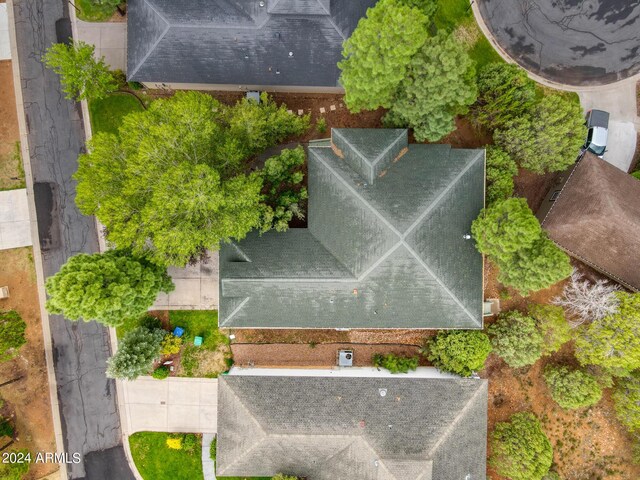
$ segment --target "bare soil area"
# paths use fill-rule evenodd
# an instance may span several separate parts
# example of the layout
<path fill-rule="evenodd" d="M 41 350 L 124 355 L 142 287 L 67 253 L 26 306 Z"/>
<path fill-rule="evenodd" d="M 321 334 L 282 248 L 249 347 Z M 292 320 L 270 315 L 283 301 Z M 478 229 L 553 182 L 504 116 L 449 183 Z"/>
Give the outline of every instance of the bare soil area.
<path fill-rule="evenodd" d="M 16 430 L 16 439 L 10 449 L 28 448 L 31 452 L 55 452 L 55 443 L 50 403 L 49 388 L 45 359 L 39 303 L 37 293 L 36 280 L 31 247 L 0 251 L 0 286 L 9 286 L 10 298 L 0 301 L 0 310 L 17 310 L 27 325 L 26 336 L 27 342 L 20 350 L 19 356 L 10 361 L 0 364 L 0 384 L 20 377 L 20 380 L 0 388 L 0 395 L 13 413 Z M 32 464 L 27 480 L 38 479 L 59 470 L 57 465 L 48 463 Z"/>
<path fill-rule="evenodd" d="M 22 169 L 20 165 L 20 157 L 15 155 L 16 149 L 16 144 L 19 140 L 19 135 L 16 106 L 14 92 L 12 65 L 10 60 L 2 60 L 0 63 L 0 190 L 11 188 L 18 188 L 24 185 L 22 178 Z"/>

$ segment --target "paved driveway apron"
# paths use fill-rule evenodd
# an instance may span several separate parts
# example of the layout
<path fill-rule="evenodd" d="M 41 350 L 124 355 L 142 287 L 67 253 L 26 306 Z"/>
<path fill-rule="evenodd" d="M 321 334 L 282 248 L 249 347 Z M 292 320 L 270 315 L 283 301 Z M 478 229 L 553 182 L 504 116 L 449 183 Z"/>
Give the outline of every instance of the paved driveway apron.
<path fill-rule="evenodd" d="M 640 0 L 478 0 L 478 6 L 485 22 L 500 45 L 510 56 L 527 69 L 552 81 L 570 85 L 598 85 L 622 79 L 640 72 Z"/>

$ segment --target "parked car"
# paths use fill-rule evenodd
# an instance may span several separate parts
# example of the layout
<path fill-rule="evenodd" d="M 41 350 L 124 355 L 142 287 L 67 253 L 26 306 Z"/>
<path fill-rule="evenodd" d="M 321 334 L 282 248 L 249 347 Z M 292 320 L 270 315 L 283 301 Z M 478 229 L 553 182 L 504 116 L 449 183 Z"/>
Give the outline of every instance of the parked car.
<path fill-rule="evenodd" d="M 610 113 L 600 110 L 593 109 L 587 112 L 587 116 L 586 125 L 588 129 L 587 138 L 582 150 L 582 153 L 589 151 L 602 158 L 606 150 L 608 134 L 609 114 Z"/>

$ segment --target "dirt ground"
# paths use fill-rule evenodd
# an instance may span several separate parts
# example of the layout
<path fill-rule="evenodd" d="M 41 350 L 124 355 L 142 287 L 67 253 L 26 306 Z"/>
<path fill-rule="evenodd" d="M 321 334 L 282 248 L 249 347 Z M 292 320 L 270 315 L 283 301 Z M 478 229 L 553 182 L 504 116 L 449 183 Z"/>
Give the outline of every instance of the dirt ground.
<path fill-rule="evenodd" d="M 0 63 L 0 190 L 4 189 L 21 187 L 23 183 L 21 179 L 22 175 L 21 167 L 19 167 L 19 157 L 15 156 L 16 147 L 16 143 L 19 139 L 19 135 L 16 106 L 14 92 L 12 65 L 10 60 L 2 60 Z"/>
<path fill-rule="evenodd" d="M 34 266 L 31 247 L 0 251 L 0 286 L 9 286 L 10 298 L 0 301 L 0 309 L 18 311 L 27 325 L 26 336 L 27 342 L 20 350 L 20 355 L 13 360 L 0 364 L 0 384 L 19 377 L 23 378 L 0 389 L 0 395 L 14 414 L 17 437 L 15 442 L 9 449 L 27 448 L 32 452 L 55 452 L 55 444 L 51 412 L 48 380 L 44 354 L 43 340 Z M 58 466 L 54 464 L 39 463 L 32 465 L 29 475 L 25 478 L 29 480 L 36 479 L 58 470 Z"/>

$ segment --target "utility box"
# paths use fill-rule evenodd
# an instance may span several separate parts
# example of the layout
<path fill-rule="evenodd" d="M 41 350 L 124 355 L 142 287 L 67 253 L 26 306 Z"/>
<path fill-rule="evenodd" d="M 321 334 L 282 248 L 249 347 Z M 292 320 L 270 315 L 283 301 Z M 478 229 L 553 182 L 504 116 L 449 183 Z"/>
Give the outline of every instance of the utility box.
<path fill-rule="evenodd" d="M 6 286 L 2 286 L 4 287 L 0 287 L 0 299 L 10 298 L 9 297 L 9 288 Z"/>
<path fill-rule="evenodd" d="M 352 367 L 353 365 L 353 351 L 351 350 L 339 350 L 338 353 L 338 366 L 341 367 Z"/>

